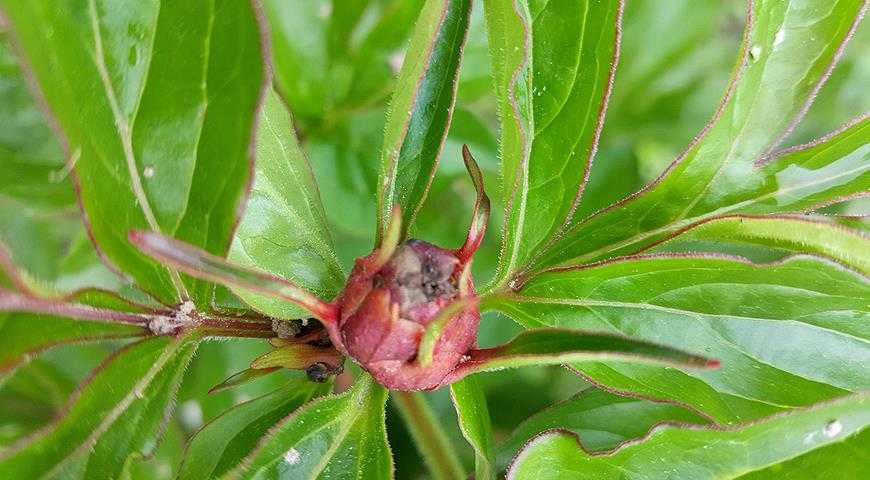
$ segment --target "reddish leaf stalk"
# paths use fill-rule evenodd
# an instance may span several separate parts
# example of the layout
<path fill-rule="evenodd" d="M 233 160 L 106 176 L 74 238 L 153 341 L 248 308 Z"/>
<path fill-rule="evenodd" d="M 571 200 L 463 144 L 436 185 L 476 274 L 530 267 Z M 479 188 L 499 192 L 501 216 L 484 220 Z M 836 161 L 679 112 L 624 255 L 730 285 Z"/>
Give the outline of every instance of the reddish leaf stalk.
<path fill-rule="evenodd" d="M 56 300 L 32 297 L 0 289 L 0 311 L 15 312 L 30 312 L 69 318 L 108 323 L 117 323 L 147 327 L 153 316 L 147 314 L 110 310 Z"/>

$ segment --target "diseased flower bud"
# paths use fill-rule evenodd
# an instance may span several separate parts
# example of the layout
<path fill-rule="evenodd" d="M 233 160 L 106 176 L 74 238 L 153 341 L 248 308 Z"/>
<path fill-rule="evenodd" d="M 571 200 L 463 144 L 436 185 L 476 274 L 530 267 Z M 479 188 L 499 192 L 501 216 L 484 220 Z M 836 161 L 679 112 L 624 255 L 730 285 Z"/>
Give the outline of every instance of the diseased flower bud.
<path fill-rule="evenodd" d="M 480 317 L 475 301 L 449 319 L 441 335 L 435 344 L 431 362 L 423 366 L 417 359 L 419 347 L 426 329 L 447 305 L 460 299 L 474 299 L 474 289 L 470 275 L 462 273 L 470 266 L 453 252 L 422 241 L 412 239 L 400 244 L 386 262 L 379 266 L 379 252 L 358 259 L 340 301 L 338 330 L 346 352 L 385 386 L 399 390 L 413 390 L 434 388 L 450 373 L 474 345 Z"/>
<path fill-rule="evenodd" d="M 456 250 L 445 249 L 420 240 L 411 239 L 400 243 L 402 233 L 400 209 L 394 206 L 391 219 L 378 247 L 370 255 L 357 259 L 344 290 L 332 304 L 336 309 L 330 320 L 324 323 L 335 347 L 356 361 L 386 387 L 396 390 L 423 390 L 437 388 L 460 363 L 474 346 L 480 318 L 477 298 L 470 272 L 471 259 L 483 239 L 489 214 L 489 200 L 484 191 L 482 174 L 467 148 L 463 146 L 463 157 L 478 194 L 465 243 Z"/>

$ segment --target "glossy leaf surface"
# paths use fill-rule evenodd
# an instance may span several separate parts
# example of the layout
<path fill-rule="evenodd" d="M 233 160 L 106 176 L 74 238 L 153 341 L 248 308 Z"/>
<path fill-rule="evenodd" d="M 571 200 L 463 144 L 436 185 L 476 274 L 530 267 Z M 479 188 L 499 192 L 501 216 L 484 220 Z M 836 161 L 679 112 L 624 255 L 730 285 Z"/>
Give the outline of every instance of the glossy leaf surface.
<path fill-rule="evenodd" d="M 11 20 L 13 33 L 27 57 L 38 85 L 65 136 L 68 155 L 77 158 L 75 169 L 81 201 L 93 235 L 106 257 L 167 303 L 185 295 L 185 288 L 164 269 L 141 256 L 126 242 L 126 232 L 133 228 L 146 228 L 177 236 L 221 255 L 227 250 L 238 207 L 249 177 L 249 145 L 255 110 L 263 78 L 258 29 L 249 2 L 202 0 L 195 2 L 70 2 L 54 2 L 3 0 L 2 7 Z M 188 281 L 187 288 L 200 305 L 208 301 L 209 287 Z"/>
<path fill-rule="evenodd" d="M 304 153 L 297 142 L 291 118 L 280 98 L 271 90 L 266 96 L 259 120 L 256 144 L 257 148 L 254 184 L 247 203 L 246 211 L 237 230 L 228 258 L 231 262 L 244 266 L 256 267 L 291 280 L 322 298 L 332 299 L 343 284 L 344 276 L 337 260 L 315 179 Z M 304 311 L 297 305 L 271 297 L 267 297 L 235 290 L 240 297 L 259 311 L 276 318 L 294 319 L 304 316 Z"/>
<path fill-rule="evenodd" d="M 384 422 L 384 407 L 387 391 L 378 385 L 366 374 L 355 380 L 353 388 L 340 395 L 329 396 L 312 402 L 277 424 L 243 462 L 243 466 L 227 474 L 225 478 L 261 479 L 266 478 L 292 478 L 379 479 L 393 478 L 393 463 L 386 437 Z"/>
<path fill-rule="evenodd" d="M 234 467 L 256 447 L 261 437 L 275 424 L 314 397 L 325 392 L 328 387 L 301 379 L 294 379 L 285 386 L 265 395 L 240 404 L 228 410 L 199 430 L 188 444 L 178 476 L 179 480 L 190 479 L 217 478 Z"/>
<path fill-rule="evenodd" d="M 175 339 L 157 338 L 141 341 L 126 348 L 109 358 L 70 400 L 65 412 L 51 427 L 12 447 L 0 456 L 0 474 L 5 478 L 34 478 L 50 475 L 68 467 L 70 463 L 85 462 L 85 478 L 111 478 L 118 475 L 128 454 L 153 448 L 152 439 L 159 431 L 172 407 L 174 394 L 198 343 L 198 336 L 192 335 Z"/>
<path fill-rule="evenodd" d="M 504 468 L 528 440 L 543 432 L 552 429 L 560 429 L 572 432 L 577 435 L 586 451 L 594 452 L 612 449 L 624 441 L 643 436 L 658 423 L 665 422 L 691 423 L 701 425 L 709 422 L 703 418 L 676 405 L 618 396 L 603 390 L 589 388 L 562 402 L 538 412 L 521 423 L 505 442 L 499 446 L 498 466 Z"/>
<path fill-rule="evenodd" d="M 745 426 L 724 430 L 697 428 L 661 427 L 655 430 L 645 439 L 600 455 L 589 454 L 582 449 L 575 434 L 561 431 L 552 431 L 536 437 L 519 453 L 508 473 L 508 479 L 551 479 L 564 478 L 564 472 L 570 471 L 584 477 L 606 479 L 731 478 L 787 460 L 803 453 L 842 441 L 866 428 L 870 422 L 867 396 L 854 396 L 846 399 L 786 415 L 776 416 Z"/>
<path fill-rule="evenodd" d="M 530 260 L 536 249 L 558 232 L 579 203 L 597 147 L 618 58 L 622 2 L 617 0 L 570 2 L 513 2 L 485 1 L 489 42 L 500 114 L 502 171 L 506 210 L 505 236 L 499 275 L 500 281 Z"/>
<path fill-rule="evenodd" d="M 870 432 L 866 428 L 862 432 L 845 440 L 810 452 L 793 459 L 772 465 L 764 469 L 748 473 L 739 477 L 742 480 L 766 480 L 777 476 L 791 480 L 813 480 L 817 478 L 824 478 L 828 480 L 848 480 L 867 477 L 870 473 L 870 453 L 866 453 L 866 446 L 870 440 Z"/>
<path fill-rule="evenodd" d="M 72 319 L 59 316 L 11 312 L 13 313 L 0 313 L 0 384 L 11 373 L 22 364 L 46 350 L 60 345 L 130 338 L 147 335 L 147 331 L 141 327 L 101 322 L 92 322 Z M 3 304 L 3 295 L 0 291 L 0 304 Z"/>
<path fill-rule="evenodd" d="M 543 328 L 524 331 L 508 342 L 497 347 L 468 351 L 469 358 L 459 365 L 448 378 L 458 378 L 475 373 L 527 366 L 557 365 L 565 363 L 596 359 L 695 368 L 717 368 L 718 361 L 681 350 L 620 335 L 560 328 Z"/>
<path fill-rule="evenodd" d="M 401 205 L 403 212 L 403 223 L 407 232 L 426 198 L 450 123 L 456 94 L 460 61 L 468 27 L 471 7 L 471 0 L 428 0 L 421 11 L 396 84 L 396 90 L 389 109 L 381 158 L 381 168 L 378 185 L 378 239 L 382 236 L 394 205 Z"/>
<path fill-rule="evenodd" d="M 843 195 L 844 191 L 867 190 L 867 121 L 861 121 L 817 146 L 769 159 L 775 148 L 799 120 L 863 14 L 864 2 L 857 0 L 841 0 L 820 8 L 810 0 L 795 0 L 790 2 L 763 1 L 753 2 L 737 68 L 723 100 L 712 121 L 660 178 L 640 192 L 587 218 L 572 218 L 572 228 L 537 261 L 535 268 L 565 263 L 575 264 L 635 252 L 673 231 L 710 215 L 741 212 L 759 213 L 800 211 Z"/>
<path fill-rule="evenodd" d="M 803 406 L 870 387 L 870 380 L 864 367 L 870 359 L 868 316 L 870 284 L 865 277 L 831 262 L 811 257 L 794 257 L 778 263 L 753 264 L 741 259 L 716 256 L 663 255 L 644 257 L 631 257 L 589 266 L 545 273 L 528 282 L 517 294 L 494 299 L 490 305 L 528 327 L 553 326 L 610 331 L 700 353 L 722 361 L 719 371 L 662 369 L 638 365 L 584 362 L 576 365 L 588 378 L 614 388 L 632 391 L 654 398 L 671 398 L 690 406 L 722 423 L 751 419 L 785 408 Z"/>
<path fill-rule="evenodd" d="M 753 245 L 793 252 L 811 253 L 828 258 L 850 267 L 866 275 L 870 274 L 870 239 L 858 231 L 845 228 L 819 218 L 790 216 L 751 216 L 741 215 L 716 218 L 697 224 L 660 246 L 667 248 L 672 243 L 680 244 L 689 243 L 694 246 L 731 243 L 741 245 Z"/>

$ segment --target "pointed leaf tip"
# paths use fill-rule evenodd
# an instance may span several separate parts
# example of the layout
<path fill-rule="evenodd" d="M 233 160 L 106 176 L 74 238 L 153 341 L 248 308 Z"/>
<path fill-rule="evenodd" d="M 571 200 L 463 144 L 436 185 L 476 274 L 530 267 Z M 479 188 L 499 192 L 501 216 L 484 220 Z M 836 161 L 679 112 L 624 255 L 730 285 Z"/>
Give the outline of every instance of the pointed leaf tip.
<path fill-rule="evenodd" d="M 464 244 L 456 252 L 457 256 L 463 264 L 469 262 L 471 258 L 480 246 L 485 234 L 491 210 L 491 205 L 490 200 L 485 191 L 483 176 L 481 171 L 468 146 L 464 144 L 462 148 L 463 159 L 467 170 L 471 178 L 477 193 L 477 196 L 473 210 L 471 220 L 466 238 Z"/>
<path fill-rule="evenodd" d="M 207 394 L 215 394 L 228 389 L 234 388 L 241 385 L 261 377 L 280 370 L 280 367 L 274 367 L 270 368 L 264 368 L 260 369 L 252 368 L 247 369 L 232 375 L 220 383 L 208 390 Z"/>

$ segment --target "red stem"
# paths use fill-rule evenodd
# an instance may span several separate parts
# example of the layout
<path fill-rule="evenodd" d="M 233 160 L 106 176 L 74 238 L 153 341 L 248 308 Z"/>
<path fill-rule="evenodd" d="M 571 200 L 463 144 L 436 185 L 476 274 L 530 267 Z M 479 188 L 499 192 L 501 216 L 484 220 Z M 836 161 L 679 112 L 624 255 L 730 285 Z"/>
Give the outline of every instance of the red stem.
<path fill-rule="evenodd" d="M 126 312 L 97 308 L 85 305 L 54 300 L 32 297 L 0 289 L 0 311 L 7 311 L 30 312 L 86 320 L 109 323 L 119 323 L 147 327 L 153 316 L 145 314 Z"/>

